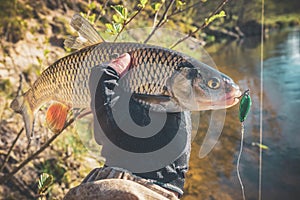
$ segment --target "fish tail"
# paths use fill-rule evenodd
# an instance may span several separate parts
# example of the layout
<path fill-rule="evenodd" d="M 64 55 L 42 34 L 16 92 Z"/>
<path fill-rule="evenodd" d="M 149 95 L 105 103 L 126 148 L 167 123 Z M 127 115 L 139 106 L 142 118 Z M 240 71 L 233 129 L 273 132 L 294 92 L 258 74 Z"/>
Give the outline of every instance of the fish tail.
<path fill-rule="evenodd" d="M 33 132 L 34 118 L 34 112 L 31 107 L 29 102 L 26 97 L 26 92 L 25 94 L 21 96 L 17 96 L 11 103 L 10 108 L 12 108 L 16 113 L 20 113 L 22 115 L 25 125 L 26 134 L 29 141 L 30 141 Z"/>

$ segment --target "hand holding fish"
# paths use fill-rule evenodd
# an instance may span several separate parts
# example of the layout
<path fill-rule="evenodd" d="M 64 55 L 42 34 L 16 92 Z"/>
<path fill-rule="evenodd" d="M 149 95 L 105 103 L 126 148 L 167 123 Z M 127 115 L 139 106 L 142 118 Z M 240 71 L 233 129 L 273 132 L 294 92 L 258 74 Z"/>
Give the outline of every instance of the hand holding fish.
<path fill-rule="evenodd" d="M 124 54 L 113 60 L 107 65 L 111 67 L 118 73 L 118 75 L 121 77 L 125 74 L 128 69 L 129 69 L 131 60 L 130 55 L 127 53 Z"/>

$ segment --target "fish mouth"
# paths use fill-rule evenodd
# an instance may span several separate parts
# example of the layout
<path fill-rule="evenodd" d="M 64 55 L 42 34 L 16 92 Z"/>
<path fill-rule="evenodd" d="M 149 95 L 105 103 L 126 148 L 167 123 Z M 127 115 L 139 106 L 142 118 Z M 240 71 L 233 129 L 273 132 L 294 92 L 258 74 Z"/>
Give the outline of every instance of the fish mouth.
<path fill-rule="evenodd" d="M 242 92 L 238 89 L 233 92 L 226 94 L 224 101 L 225 101 L 226 107 L 227 108 L 231 107 L 235 105 L 239 102 L 239 98 L 242 94 Z"/>
<path fill-rule="evenodd" d="M 242 94 L 242 92 L 238 89 L 237 89 L 232 92 L 226 94 L 225 97 L 216 101 L 198 101 L 198 103 L 199 107 L 203 110 L 209 110 L 224 109 L 229 108 L 235 105 L 239 102 L 239 98 Z"/>

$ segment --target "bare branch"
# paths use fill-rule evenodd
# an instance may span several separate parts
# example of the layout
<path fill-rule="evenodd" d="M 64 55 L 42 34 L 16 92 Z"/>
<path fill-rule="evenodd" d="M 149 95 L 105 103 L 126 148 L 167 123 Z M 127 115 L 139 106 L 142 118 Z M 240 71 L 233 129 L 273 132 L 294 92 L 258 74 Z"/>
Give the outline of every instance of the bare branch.
<path fill-rule="evenodd" d="M 155 24 L 154 30 L 153 28 L 151 32 L 148 36 L 144 42 L 145 43 L 147 43 L 157 30 L 167 21 L 168 17 L 168 13 L 170 9 L 175 1 L 176 0 L 171 0 L 167 7 L 166 7 L 165 11 L 160 19 L 160 20 L 157 24 L 156 26 Z"/>
<path fill-rule="evenodd" d="M 87 17 L 90 16 L 91 10 L 89 8 L 87 12 Z M 88 5 L 90 5 L 91 4 L 91 0 L 88 0 Z"/>
<path fill-rule="evenodd" d="M 16 137 L 8 151 L 8 152 L 5 158 L 1 167 L 0 168 L 0 172 L 3 170 L 7 162 L 8 161 L 13 148 L 14 148 L 15 145 L 24 129 L 24 126 L 19 132 Z"/>
<path fill-rule="evenodd" d="M 20 164 L 19 163 L 18 167 L 17 167 L 7 174 L 4 175 L 0 177 L 0 184 L 2 184 L 7 181 L 11 178 L 20 170 L 31 161 L 48 147 L 49 147 L 52 142 L 68 127 L 74 122 L 78 115 L 76 115 L 68 121 L 62 130 L 58 133 L 53 135 L 46 143 L 41 146 L 41 148 L 31 155 Z"/>
<path fill-rule="evenodd" d="M 19 86 L 17 92 L 17 96 L 23 95 L 22 94 L 22 82 L 23 78 L 22 74 L 19 74 Z"/>
<path fill-rule="evenodd" d="M 107 8 L 108 2 L 111 0 L 106 0 L 102 9 L 103 10 L 105 10 Z M 103 13 L 99 13 L 99 14 L 95 21 L 96 22 L 101 18 Z"/>
<path fill-rule="evenodd" d="M 197 32 L 203 29 L 209 25 L 205 20 L 201 26 L 197 27 L 197 29 L 191 32 L 187 35 L 184 37 L 180 39 L 172 45 L 171 46 L 170 48 L 172 49 L 190 37 Z M 218 6 L 207 18 L 208 19 L 210 18 L 219 12 L 225 5 L 229 0 L 223 0 Z"/>
<path fill-rule="evenodd" d="M 143 7 L 139 8 L 139 9 L 128 21 L 124 21 L 124 22 L 120 31 L 115 38 L 114 41 L 115 42 L 119 36 L 123 31 L 125 28 L 125 26 L 129 24 L 138 14 L 142 11 L 144 7 Z"/>
<path fill-rule="evenodd" d="M 158 15 L 160 11 L 163 6 L 163 4 L 161 4 L 157 11 L 156 11 L 153 22 L 153 25 L 152 29 L 154 29 L 157 23 L 156 23 Z"/>

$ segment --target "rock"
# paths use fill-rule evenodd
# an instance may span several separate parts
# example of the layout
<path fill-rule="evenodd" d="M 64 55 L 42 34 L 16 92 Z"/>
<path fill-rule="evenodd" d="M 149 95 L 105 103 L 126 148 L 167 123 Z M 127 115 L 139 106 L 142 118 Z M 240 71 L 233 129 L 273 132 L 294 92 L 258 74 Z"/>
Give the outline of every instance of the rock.
<path fill-rule="evenodd" d="M 115 179 L 108 179 L 104 180 L 100 180 L 92 182 L 85 183 L 73 188 L 68 192 L 64 198 L 64 200 L 79 200 L 92 199 L 113 200 L 136 200 L 140 199 L 163 200 L 167 200 L 167 198 L 139 184 L 135 182 L 129 180 Z M 174 197 L 173 199 L 178 199 Z"/>

